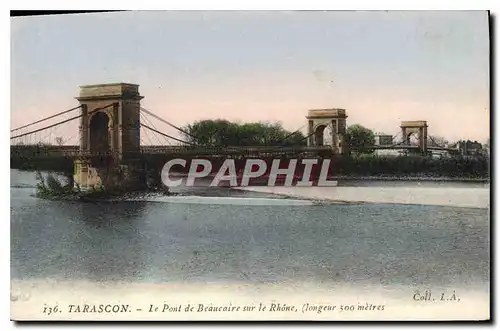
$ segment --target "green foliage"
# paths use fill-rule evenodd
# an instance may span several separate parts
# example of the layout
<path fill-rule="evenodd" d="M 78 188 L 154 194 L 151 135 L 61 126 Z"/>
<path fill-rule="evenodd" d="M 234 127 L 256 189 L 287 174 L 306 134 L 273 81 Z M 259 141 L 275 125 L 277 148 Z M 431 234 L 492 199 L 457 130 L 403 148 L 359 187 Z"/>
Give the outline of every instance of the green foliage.
<path fill-rule="evenodd" d="M 74 197 L 79 192 L 74 190 L 71 184 L 65 185 L 52 173 L 47 174 L 45 178 L 39 170 L 36 173 L 37 186 L 36 184 L 36 196 L 41 198 L 48 199 L 70 199 Z"/>
<path fill-rule="evenodd" d="M 37 195 L 39 192 L 42 193 L 42 194 L 46 192 L 47 190 L 45 183 L 45 178 L 44 180 L 43 176 L 40 171 L 37 171 L 36 174 L 37 186 L 36 184 Z"/>
<path fill-rule="evenodd" d="M 367 155 L 347 156 L 334 159 L 334 164 L 332 168 L 333 175 L 358 176 L 383 176 L 404 178 L 405 177 L 431 177 L 436 178 L 443 177 L 467 179 L 484 179 L 489 178 L 489 158 L 480 156 L 476 157 L 437 158 L 418 156 L 388 156 Z"/>
<path fill-rule="evenodd" d="M 198 121 L 183 128 L 190 135 L 185 135 L 184 139 L 193 144 L 204 146 L 276 146 L 281 145 L 286 146 L 307 145 L 303 134 L 299 132 L 292 135 L 292 132 L 285 130 L 280 123 L 265 123 L 261 122 L 255 123 L 245 123 L 241 124 L 220 119 L 214 120 L 206 120 Z"/>
<path fill-rule="evenodd" d="M 356 155 L 373 153 L 375 151 L 372 149 L 368 146 L 375 146 L 375 136 L 373 131 L 358 124 L 348 126 L 345 136 L 345 141 L 348 147 L 350 152 Z"/>
<path fill-rule="evenodd" d="M 53 173 L 49 173 L 44 177 L 40 171 L 36 171 L 36 176 L 37 181 L 36 190 L 36 196 L 39 198 L 51 200 L 76 200 L 95 199 L 111 197 L 115 193 L 106 191 L 101 187 L 95 187 L 93 186 L 84 192 L 80 190 L 80 186 L 73 187 L 71 180 L 68 185 L 64 185 Z"/>
<path fill-rule="evenodd" d="M 461 140 L 457 142 L 458 144 L 459 149 L 461 150 L 463 154 L 470 155 L 487 155 L 490 148 L 489 143 L 490 143 L 489 138 L 486 144 L 482 144 L 477 141 L 465 140 Z"/>
<path fill-rule="evenodd" d="M 437 136 L 433 136 L 428 143 L 428 146 L 432 146 L 443 147 L 448 144 L 450 142 L 443 137 Z"/>

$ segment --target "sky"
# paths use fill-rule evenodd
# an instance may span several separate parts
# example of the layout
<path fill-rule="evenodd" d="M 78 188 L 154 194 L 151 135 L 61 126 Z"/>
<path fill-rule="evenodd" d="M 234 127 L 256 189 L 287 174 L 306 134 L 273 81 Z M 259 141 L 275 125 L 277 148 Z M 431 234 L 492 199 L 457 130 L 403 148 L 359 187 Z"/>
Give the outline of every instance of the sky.
<path fill-rule="evenodd" d="M 287 130 L 295 131 L 306 124 L 307 110 L 319 108 L 345 108 L 348 116 L 347 125 L 360 124 L 377 132 L 397 135 L 401 120 L 427 120 L 429 134 L 450 140 L 469 139 L 485 142 L 489 137 L 489 32 L 487 11 L 396 12 L 376 11 L 212 11 L 141 11 L 25 17 L 11 17 L 11 126 L 17 127 L 78 105 L 77 97 L 80 85 L 125 82 L 139 85 L 143 107 L 179 126 L 203 119 L 220 118 L 241 122 L 258 121 L 281 122 Z"/>

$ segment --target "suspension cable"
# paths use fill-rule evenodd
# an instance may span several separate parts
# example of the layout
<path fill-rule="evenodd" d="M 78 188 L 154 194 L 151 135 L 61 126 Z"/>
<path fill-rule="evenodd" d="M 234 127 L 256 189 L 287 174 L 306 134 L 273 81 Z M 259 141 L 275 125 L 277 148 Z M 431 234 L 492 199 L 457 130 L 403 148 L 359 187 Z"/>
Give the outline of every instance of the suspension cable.
<path fill-rule="evenodd" d="M 299 142 L 301 142 L 307 139 L 315 134 L 315 132 L 311 133 L 298 141 Z"/>
<path fill-rule="evenodd" d="M 182 140 L 171 136 L 161 132 L 146 125 L 141 123 L 141 126 L 146 128 L 152 131 L 169 138 L 189 145 L 193 145 L 193 144 Z"/>
<path fill-rule="evenodd" d="M 431 140 L 432 143 L 436 145 L 434 146 L 441 147 L 445 147 L 444 145 L 442 146 L 437 143 L 432 136 L 429 135 L 428 137 L 430 141 Z"/>
<path fill-rule="evenodd" d="M 154 129 L 156 129 L 153 124 L 149 122 L 144 114 L 140 113 L 141 123 L 141 127 L 142 125 L 143 127 L 142 122 L 146 122 L 146 123 L 151 125 Z M 154 135 L 154 136 L 160 147 L 162 144 L 158 136 Z M 147 131 L 145 131 L 145 134 L 148 135 L 148 139 L 149 137 Z M 166 141 L 169 143 L 170 143 L 170 141 Z"/>
<path fill-rule="evenodd" d="M 282 145 L 283 145 L 285 141 L 294 135 L 300 132 L 300 130 L 301 130 L 306 126 L 305 124 L 300 127 L 300 128 L 284 137 L 282 141 L 281 140 Z M 301 139 L 299 142 L 302 141 Z"/>
<path fill-rule="evenodd" d="M 297 141 L 297 143 L 299 143 L 307 139 L 315 134 L 315 132 L 313 132 L 308 135 Z M 273 146 L 270 151 L 273 151 L 284 147 L 286 147 L 282 145 L 280 146 L 275 146 L 275 147 Z"/>
<path fill-rule="evenodd" d="M 26 125 L 13 129 L 9 132 L 12 132 L 37 124 L 42 122 L 60 115 L 62 115 L 71 111 L 81 108 L 81 105 L 78 106 L 73 108 L 56 114 L 42 119 Z"/>
<path fill-rule="evenodd" d="M 146 109 L 142 107 L 140 109 L 146 113 L 147 114 L 157 119 L 166 124 L 183 133 L 189 136 L 198 141 L 200 139 L 196 137 L 184 130 L 165 120 L 151 112 Z"/>
<path fill-rule="evenodd" d="M 83 116 L 83 114 L 81 114 L 79 115 L 74 117 L 60 122 L 54 124 L 43 128 L 39 129 L 23 134 L 18 135 L 10 138 L 11 140 L 17 138 L 28 135 L 36 133 L 44 130 L 49 129 L 58 125 L 60 125 L 79 118 Z M 114 105 L 115 104 L 111 104 L 100 108 L 95 109 L 89 112 L 88 113 L 87 115 L 91 114 L 98 111 L 102 110 Z"/>

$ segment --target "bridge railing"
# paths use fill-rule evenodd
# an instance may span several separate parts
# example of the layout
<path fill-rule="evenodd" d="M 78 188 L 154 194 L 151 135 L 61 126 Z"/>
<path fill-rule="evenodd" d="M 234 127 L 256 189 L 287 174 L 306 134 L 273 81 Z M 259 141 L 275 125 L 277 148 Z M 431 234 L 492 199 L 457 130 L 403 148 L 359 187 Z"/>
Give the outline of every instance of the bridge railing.
<path fill-rule="evenodd" d="M 213 147 L 203 146 L 142 146 L 140 152 L 135 152 L 124 153 L 128 156 L 137 157 L 144 155 L 166 154 L 173 155 L 198 155 L 202 156 L 221 155 L 225 156 L 236 155 L 269 155 L 310 153 L 327 152 L 332 150 L 327 146 L 310 147 L 302 146 L 291 146 L 287 147 L 279 146 L 217 146 Z M 28 157 L 34 155 L 78 157 L 111 156 L 116 155 L 116 153 L 109 151 L 97 152 L 99 151 L 80 151 L 79 146 L 11 146 L 11 154 L 23 155 Z"/>
<path fill-rule="evenodd" d="M 141 146 L 141 151 L 134 153 L 125 153 L 127 157 L 141 157 L 149 155 L 174 155 L 179 157 L 186 156 L 250 156 L 261 157 L 285 155 L 293 155 L 328 154 L 332 149 L 328 146 L 316 146 L 312 147 L 308 146 L 238 146 Z M 117 154 L 110 151 L 96 152 L 80 151 L 79 146 L 54 146 L 32 145 L 11 145 L 11 154 L 25 157 L 46 156 L 61 156 L 75 158 L 103 157 L 116 156 Z M 378 149 L 384 149 L 403 150 L 418 149 L 419 146 L 390 145 L 386 146 L 382 145 L 376 145 L 369 148 Z M 427 150 L 438 150 L 455 152 L 455 148 L 433 147 L 428 147 Z"/>

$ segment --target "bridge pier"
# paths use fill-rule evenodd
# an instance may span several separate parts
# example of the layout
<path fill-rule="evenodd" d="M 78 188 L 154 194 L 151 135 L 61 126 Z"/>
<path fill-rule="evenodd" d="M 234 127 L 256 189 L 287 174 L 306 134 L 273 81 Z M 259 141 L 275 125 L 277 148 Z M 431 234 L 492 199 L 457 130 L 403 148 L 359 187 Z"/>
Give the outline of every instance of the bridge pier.
<path fill-rule="evenodd" d="M 74 160 L 74 181 L 82 190 L 97 189 L 103 189 L 114 192 L 123 192 L 140 190 L 146 187 L 145 171 L 140 160 L 134 161 L 128 161 L 126 164 L 113 162 L 95 162 L 88 160 Z"/>

